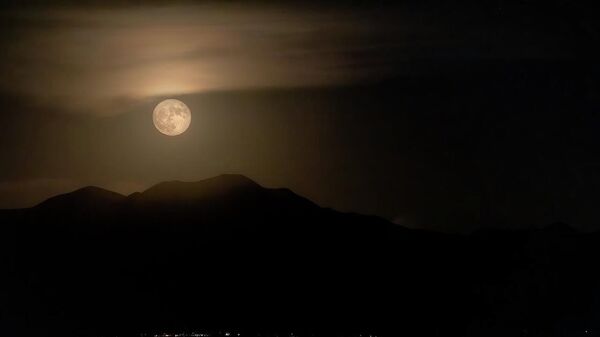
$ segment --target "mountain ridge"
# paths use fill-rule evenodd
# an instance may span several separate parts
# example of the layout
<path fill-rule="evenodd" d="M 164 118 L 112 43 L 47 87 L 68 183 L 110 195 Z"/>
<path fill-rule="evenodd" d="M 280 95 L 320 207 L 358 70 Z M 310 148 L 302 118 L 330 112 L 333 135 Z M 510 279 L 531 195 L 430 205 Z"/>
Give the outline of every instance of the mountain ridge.
<path fill-rule="evenodd" d="M 600 253 L 599 236 L 570 231 L 563 223 L 528 231 L 488 231 L 463 236 L 409 229 L 375 216 L 339 212 L 319 206 L 287 189 L 264 188 L 241 175 L 224 175 L 197 182 L 163 182 L 144 191 L 126 196 L 96 187 L 87 187 L 48 199 L 42 206 L 0 213 L 0 264 L 7 273 L 0 281 L 0 313 L 9 313 L 7 324 L 0 324 L 0 332 L 16 336 L 30 336 L 46 330 L 42 336 L 103 336 L 169 328 L 213 326 L 262 327 L 282 326 L 377 327 L 390 332 L 387 336 L 464 336 L 466 329 L 480 329 L 471 335 L 490 335 L 486 325 L 490 318 L 513 322 L 527 321 L 527 329 L 544 328 L 549 317 L 555 321 L 568 309 L 570 315 L 587 306 L 600 313 L 591 294 L 600 294 L 600 276 L 591 267 Z M 517 325 L 514 331 L 503 336 L 522 336 L 523 326 Z M 534 283 L 535 291 L 523 290 Z"/>
<path fill-rule="evenodd" d="M 85 205 L 98 207 L 107 204 L 109 204 L 125 200 L 126 196 L 110 190 L 94 186 L 85 186 L 74 191 L 53 196 L 30 208 L 40 209 L 49 208 L 63 207 L 67 204 L 78 204 L 81 206 Z"/>
<path fill-rule="evenodd" d="M 142 195 L 166 193 L 170 190 L 195 188 L 200 189 L 208 187 L 218 187 L 226 189 L 232 189 L 246 187 L 264 188 L 257 183 L 243 175 L 237 174 L 224 174 L 213 177 L 196 181 L 184 181 L 176 180 L 160 182 L 153 185 L 143 191 L 134 192 L 128 195 L 124 195 L 114 191 L 93 185 L 84 186 L 73 191 L 54 195 L 31 207 L 23 208 L 24 209 L 42 207 L 64 200 L 85 199 L 90 199 L 90 201 L 96 201 L 104 199 L 108 199 L 115 200 L 119 199 L 123 200 L 135 195 Z"/>

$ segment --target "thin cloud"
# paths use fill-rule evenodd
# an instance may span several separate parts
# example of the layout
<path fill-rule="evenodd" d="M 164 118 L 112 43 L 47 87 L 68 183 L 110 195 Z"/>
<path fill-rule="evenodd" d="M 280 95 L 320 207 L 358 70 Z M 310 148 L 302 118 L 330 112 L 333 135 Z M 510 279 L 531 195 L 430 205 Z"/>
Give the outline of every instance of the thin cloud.
<path fill-rule="evenodd" d="M 372 48 L 375 39 L 380 44 L 390 43 L 382 37 L 388 36 L 391 25 L 382 23 L 374 27 L 368 18 L 361 18 L 357 12 L 345 11 L 316 12 L 312 11 L 294 11 L 271 7 L 249 9 L 238 6 L 180 6 L 139 9 L 129 7 L 108 9 L 68 9 L 19 13 L 12 17 L 13 39 L 5 42 L 7 48 L 0 66 L 4 75 L 0 82 L 0 89 L 6 93 L 29 96 L 41 104 L 58 105 L 67 111 L 106 114 L 124 111 L 122 101 L 209 91 L 269 87 L 302 87 L 336 85 L 370 78 L 378 74 L 367 65 L 374 63 L 394 63 L 391 43 L 388 49 Z M 358 61 L 362 66 L 348 67 Z"/>

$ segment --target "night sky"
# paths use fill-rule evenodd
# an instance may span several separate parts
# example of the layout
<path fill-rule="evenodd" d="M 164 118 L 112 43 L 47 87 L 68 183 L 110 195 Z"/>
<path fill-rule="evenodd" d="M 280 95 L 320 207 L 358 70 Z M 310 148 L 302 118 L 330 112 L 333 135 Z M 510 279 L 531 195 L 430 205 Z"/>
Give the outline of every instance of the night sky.
<path fill-rule="evenodd" d="M 0 208 L 30 207 L 48 197 L 91 184 L 127 194 L 170 180 L 194 181 L 225 173 L 240 173 L 267 187 L 287 187 L 323 206 L 345 211 L 379 215 L 404 226 L 449 231 L 466 231 L 488 227 L 525 228 L 560 221 L 591 231 L 600 226 L 600 105 L 599 24 L 585 1 L 466 1 L 459 5 L 448 1 L 360 2 L 351 5 L 338 2 L 143 2 L 139 1 L 3 2 L 0 18 L 0 102 L 3 127 L 0 137 Z M 164 98 L 179 98 L 192 109 L 192 125 L 183 135 L 166 137 L 152 125 L 152 109 Z"/>

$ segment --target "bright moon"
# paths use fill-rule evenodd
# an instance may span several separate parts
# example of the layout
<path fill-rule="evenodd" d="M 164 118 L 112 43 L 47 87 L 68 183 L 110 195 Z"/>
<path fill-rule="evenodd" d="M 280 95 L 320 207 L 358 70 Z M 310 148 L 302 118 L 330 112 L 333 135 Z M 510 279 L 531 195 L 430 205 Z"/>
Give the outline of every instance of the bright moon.
<path fill-rule="evenodd" d="M 187 105 L 180 101 L 175 99 L 166 99 L 158 104 L 154 109 L 153 114 L 153 121 L 156 128 L 162 133 L 169 136 L 175 136 L 181 134 L 187 130 L 191 122 L 191 112 Z"/>

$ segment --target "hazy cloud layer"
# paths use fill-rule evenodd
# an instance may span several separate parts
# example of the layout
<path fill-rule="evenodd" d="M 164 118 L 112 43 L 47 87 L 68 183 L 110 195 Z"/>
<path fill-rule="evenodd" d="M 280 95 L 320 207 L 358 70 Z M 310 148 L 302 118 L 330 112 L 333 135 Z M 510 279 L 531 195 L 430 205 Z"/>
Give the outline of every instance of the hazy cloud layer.
<path fill-rule="evenodd" d="M 5 42 L 4 62 L 0 65 L 3 75 L 0 81 L 0 89 L 13 94 L 32 97 L 36 103 L 58 106 L 69 111 L 88 111 L 105 114 L 118 113 L 129 102 L 149 97 L 241 88 L 318 86 L 340 84 L 371 78 L 377 78 L 389 73 L 397 49 L 394 24 L 379 13 L 361 13 L 354 11 L 329 11 L 297 10 L 265 6 L 246 8 L 241 5 L 193 6 L 134 8 L 130 7 L 53 9 L 4 12 L 4 18 L 11 27 L 11 38 Z M 382 18 L 381 22 L 373 25 L 374 16 Z"/>
<path fill-rule="evenodd" d="M 572 12 L 558 20 L 555 15 L 575 8 L 549 8 L 543 13 L 535 3 L 523 3 L 517 6 L 501 2 L 496 6 L 481 5 L 476 16 L 467 4 L 459 8 L 455 4 L 384 6 L 308 6 L 241 2 L 211 3 L 201 5 L 181 3 L 174 6 L 66 6 L 51 8 L 40 6 L 4 10 L 0 16 L 4 30 L 3 51 L 0 55 L 0 93 L 22 96 L 34 103 L 72 112 L 118 113 L 149 97 L 181 95 L 219 90 L 296 87 L 333 86 L 400 76 L 420 76 L 435 69 L 419 66 L 418 62 L 429 60 L 529 58 L 568 57 L 577 54 L 590 55 L 588 46 L 597 42 L 597 26 L 581 11 Z"/>

